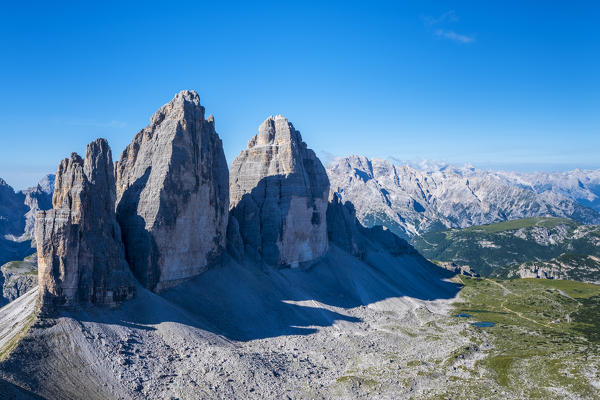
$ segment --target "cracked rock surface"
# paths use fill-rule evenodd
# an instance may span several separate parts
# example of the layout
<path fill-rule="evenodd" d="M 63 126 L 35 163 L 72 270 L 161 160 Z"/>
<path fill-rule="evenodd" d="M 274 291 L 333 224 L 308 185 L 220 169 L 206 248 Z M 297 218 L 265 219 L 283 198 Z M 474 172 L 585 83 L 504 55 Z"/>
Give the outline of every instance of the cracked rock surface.
<path fill-rule="evenodd" d="M 328 201 L 329 183 L 324 167 L 311 149 L 303 142 L 300 134 L 287 119 L 280 115 L 267 118 L 259 128 L 259 133 L 250 140 L 246 149 L 233 161 L 230 174 L 230 206 L 232 215 L 236 218 L 244 245 L 245 252 L 252 257 L 259 258 L 272 265 L 287 265 L 294 266 L 317 259 L 327 251 L 328 246 L 326 213 Z"/>
<path fill-rule="evenodd" d="M 205 109 L 201 106 L 198 94 L 193 91 L 182 91 L 153 115 L 150 124 L 138 133 L 124 151 L 115 166 L 117 186 L 117 217 L 121 226 L 128 261 L 136 277 L 145 287 L 159 291 L 203 272 L 214 258 L 218 257 L 225 245 L 228 216 L 228 169 L 221 141 L 216 131 L 212 115 L 205 119 Z"/>
<path fill-rule="evenodd" d="M 111 151 L 105 139 L 98 139 L 87 145 L 85 160 L 75 153 L 60 162 L 56 176 L 56 185 L 53 197 L 53 209 L 39 212 L 36 218 L 35 234 L 38 258 L 38 277 L 42 309 L 49 311 L 58 306 L 70 306 L 78 303 L 113 304 L 132 297 L 135 291 L 133 280 L 125 259 L 120 230 L 116 220 L 114 208 L 115 200 L 115 185 Z"/>

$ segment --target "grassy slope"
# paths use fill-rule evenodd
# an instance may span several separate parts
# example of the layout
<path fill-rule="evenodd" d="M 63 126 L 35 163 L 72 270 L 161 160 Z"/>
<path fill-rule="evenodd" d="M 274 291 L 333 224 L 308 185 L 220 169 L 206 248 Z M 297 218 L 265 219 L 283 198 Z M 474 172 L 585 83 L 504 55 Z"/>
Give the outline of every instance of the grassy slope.
<path fill-rule="evenodd" d="M 563 398 L 573 396 L 580 398 L 598 398 L 598 381 L 600 377 L 600 286 L 570 281 L 524 279 L 510 280 L 472 279 L 461 277 L 465 286 L 461 292 L 462 303 L 456 303 L 455 313 L 469 313 L 474 321 L 486 321 L 495 322 L 496 326 L 484 329 L 493 345 L 486 358 L 478 362 L 479 374 L 492 375 L 505 394 L 525 398 Z M 476 395 L 488 398 L 497 396 L 489 394 L 489 389 L 475 380 L 454 383 L 445 395 L 462 397 Z M 498 398 L 502 398 L 503 394 L 497 393 Z"/>
<path fill-rule="evenodd" d="M 527 228 L 536 226 L 548 228 L 553 228 L 559 225 L 569 225 L 576 228 L 579 224 L 569 219 L 564 218 L 544 217 L 532 217 L 530 218 L 525 218 L 484 225 L 476 226 L 465 228 L 459 231 L 466 232 L 474 232 L 497 233 L 506 231 L 517 230 L 523 228 Z M 455 232 L 459 230 L 451 230 Z"/>
<path fill-rule="evenodd" d="M 517 264 L 539 260 L 550 260 L 557 257 L 566 252 L 582 255 L 590 255 L 600 254 L 600 249 L 596 246 L 592 246 L 586 238 L 567 240 L 563 243 L 546 245 L 539 244 L 531 239 L 525 239 L 512 235 L 518 230 L 524 228 L 542 227 L 551 229 L 561 225 L 570 230 L 577 228 L 579 224 L 571 220 L 562 218 L 537 217 L 522 219 L 460 229 L 454 229 L 428 233 L 412 240 L 412 244 L 427 258 L 442 261 L 451 261 L 472 266 L 479 273 L 485 276 L 493 275 L 494 270 L 513 264 Z M 482 246 L 481 243 L 489 243 L 491 246 Z M 589 234 L 598 235 L 597 231 Z"/>

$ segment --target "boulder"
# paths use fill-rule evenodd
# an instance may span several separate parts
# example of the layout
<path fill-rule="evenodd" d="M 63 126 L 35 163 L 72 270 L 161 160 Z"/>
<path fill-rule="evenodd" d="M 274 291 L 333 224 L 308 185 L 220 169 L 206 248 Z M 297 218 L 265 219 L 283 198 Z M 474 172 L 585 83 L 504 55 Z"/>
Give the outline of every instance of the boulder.
<path fill-rule="evenodd" d="M 259 128 L 259 133 L 250 140 L 247 147 L 233 162 L 230 174 L 230 204 L 231 214 L 237 219 L 246 254 L 255 258 L 260 258 L 268 264 L 294 266 L 317 259 L 327 251 L 328 246 L 326 212 L 329 189 L 329 181 L 323 166 L 312 150 L 308 149 L 300 134 L 284 116 L 271 116 L 265 120 Z"/>
<path fill-rule="evenodd" d="M 125 260 L 125 254 L 121 239 L 121 232 L 115 216 L 115 184 L 111 151 L 105 139 L 98 139 L 87 146 L 85 161 L 75 153 L 60 162 L 56 176 L 56 183 L 52 201 L 53 209 L 38 212 L 35 224 L 35 236 L 38 258 L 38 281 L 40 292 L 42 310 L 50 311 L 60 306 L 70 306 L 89 303 L 104 305 L 114 305 L 135 295 L 135 284 Z"/>
<path fill-rule="evenodd" d="M 122 230 L 127 259 L 137 279 L 147 288 L 158 291 L 175 285 L 183 280 L 200 274 L 220 255 L 225 246 L 228 217 L 228 169 L 221 141 L 216 131 L 213 116 L 205 117 L 205 109 L 201 106 L 198 94 L 193 91 L 182 91 L 153 115 L 150 124 L 139 132 L 123 152 L 115 167 L 117 186 L 117 217 Z"/>

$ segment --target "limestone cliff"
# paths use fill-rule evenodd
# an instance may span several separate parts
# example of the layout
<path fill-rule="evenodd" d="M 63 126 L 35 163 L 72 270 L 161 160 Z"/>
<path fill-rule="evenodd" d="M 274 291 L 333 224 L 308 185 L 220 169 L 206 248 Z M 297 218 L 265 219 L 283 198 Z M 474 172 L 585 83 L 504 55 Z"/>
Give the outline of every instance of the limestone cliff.
<path fill-rule="evenodd" d="M 251 139 L 246 149 L 233 162 L 230 177 L 230 206 L 232 215 L 236 218 L 246 253 L 255 258 L 262 258 L 267 264 L 296 266 L 300 263 L 313 260 L 323 255 L 327 250 L 328 246 L 326 214 L 329 183 L 324 167 L 312 150 L 308 149 L 300 134 L 287 119 L 281 116 L 267 118 L 259 128 L 259 133 Z"/>
<path fill-rule="evenodd" d="M 87 146 L 85 161 L 75 153 L 60 162 L 56 176 L 56 183 L 52 201 L 53 209 L 39 212 L 36 218 L 35 229 L 35 237 L 38 255 L 38 279 L 43 310 L 50 310 L 58 306 L 71 306 L 78 303 L 89 303 L 111 305 L 134 296 L 135 290 L 134 282 L 124 257 L 124 250 L 121 240 L 121 233 L 115 217 L 115 184 L 111 151 L 105 139 L 98 139 Z"/>
<path fill-rule="evenodd" d="M 182 91 L 152 116 L 150 125 L 138 133 L 122 154 L 115 167 L 117 183 L 117 217 L 122 229 L 127 259 L 135 275 L 144 286 L 157 291 L 176 284 L 182 280 L 199 274 L 205 270 L 210 262 L 217 257 L 225 246 L 229 202 L 228 183 L 228 169 L 220 139 L 215 130 L 214 120 L 211 115 L 205 120 L 205 109 L 200 104 L 199 96 L 193 91 Z"/>

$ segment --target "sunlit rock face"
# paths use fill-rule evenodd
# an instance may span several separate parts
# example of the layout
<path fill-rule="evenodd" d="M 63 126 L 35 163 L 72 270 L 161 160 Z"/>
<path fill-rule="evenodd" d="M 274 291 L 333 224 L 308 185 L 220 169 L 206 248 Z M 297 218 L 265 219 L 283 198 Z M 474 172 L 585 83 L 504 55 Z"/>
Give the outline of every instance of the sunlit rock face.
<path fill-rule="evenodd" d="M 128 261 L 137 279 L 145 286 L 156 291 L 175 285 L 183 280 L 200 274 L 224 249 L 227 229 L 229 196 L 228 191 L 228 169 L 221 141 L 216 131 L 213 116 L 205 117 L 205 109 L 201 106 L 198 94 L 193 91 L 182 91 L 153 115 L 150 124 L 136 135 L 131 144 L 127 146 L 115 166 L 117 185 L 117 217 L 121 226 Z"/>
<path fill-rule="evenodd" d="M 135 284 L 126 262 L 124 250 L 121 240 L 121 232 L 115 216 L 115 183 L 111 151 L 105 139 L 98 139 L 87 146 L 85 161 L 74 152 L 69 158 L 61 161 L 58 168 L 51 210 L 41 211 L 37 215 L 35 225 L 35 234 L 38 258 L 38 276 L 42 310 L 50 310 L 60 306 L 70 306 L 80 303 L 91 303 L 103 305 L 112 305 L 135 296 Z"/>
<path fill-rule="evenodd" d="M 337 159 L 327 167 L 332 190 L 338 195 L 343 203 L 350 202 L 354 205 L 358 219 L 365 226 L 385 226 L 401 237 L 412 238 L 431 231 L 453 228 L 461 228 L 529 217 L 544 216 L 564 217 L 588 224 L 600 224 L 600 214 L 593 208 L 600 203 L 600 171 L 574 171 L 552 174 L 523 174 L 477 170 L 469 166 L 460 167 L 446 166 L 430 169 L 417 169 L 407 165 L 396 165 L 383 159 L 369 159 L 364 156 L 354 155 Z"/>
<path fill-rule="evenodd" d="M 328 245 L 326 212 L 329 188 L 329 181 L 323 166 L 312 150 L 307 148 L 300 134 L 284 116 L 271 116 L 265 120 L 259 128 L 259 133 L 249 141 L 247 149 L 242 151 L 232 164 L 230 175 L 230 209 L 238 224 L 245 252 L 252 257 L 262 258 L 267 264 L 297 266 L 301 263 L 311 261 L 321 256 L 327 251 Z"/>

